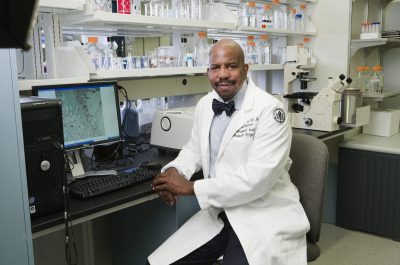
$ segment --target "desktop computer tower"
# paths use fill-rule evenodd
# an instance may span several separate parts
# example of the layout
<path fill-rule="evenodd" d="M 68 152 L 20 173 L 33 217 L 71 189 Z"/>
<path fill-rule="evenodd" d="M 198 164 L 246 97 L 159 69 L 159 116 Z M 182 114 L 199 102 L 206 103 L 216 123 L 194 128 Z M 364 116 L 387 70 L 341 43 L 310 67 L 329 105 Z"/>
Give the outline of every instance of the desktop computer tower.
<path fill-rule="evenodd" d="M 66 183 L 63 143 L 63 133 L 61 103 L 58 99 L 45 99 L 34 97 L 21 97 L 20 101 L 22 121 L 24 145 L 26 170 L 29 200 L 29 206 L 31 218 L 39 217 L 48 214 L 63 210 L 64 204 L 63 187 Z"/>

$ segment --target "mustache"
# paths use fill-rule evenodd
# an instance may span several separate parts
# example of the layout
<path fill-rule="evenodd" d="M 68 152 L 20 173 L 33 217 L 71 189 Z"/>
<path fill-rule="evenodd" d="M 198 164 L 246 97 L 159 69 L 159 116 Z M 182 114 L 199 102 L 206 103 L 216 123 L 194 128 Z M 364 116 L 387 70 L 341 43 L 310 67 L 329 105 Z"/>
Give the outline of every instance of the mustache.
<path fill-rule="evenodd" d="M 222 80 L 224 81 L 219 81 L 215 83 L 217 86 L 224 85 L 232 85 L 236 83 L 236 81 L 232 80 Z"/>

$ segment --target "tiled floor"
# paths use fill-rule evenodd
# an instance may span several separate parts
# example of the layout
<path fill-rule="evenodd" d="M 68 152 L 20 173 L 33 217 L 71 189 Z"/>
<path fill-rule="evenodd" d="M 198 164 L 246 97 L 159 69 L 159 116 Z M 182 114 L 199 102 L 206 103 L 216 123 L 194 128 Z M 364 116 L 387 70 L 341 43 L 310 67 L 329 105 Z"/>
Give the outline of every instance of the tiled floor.
<path fill-rule="evenodd" d="M 400 242 L 385 238 L 365 233 L 347 230 L 330 224 L 323 224 L 319 244 L 321 248 L 321 256 L 316 261 L 308 263 L 310 265 L 400 265 Z"/>

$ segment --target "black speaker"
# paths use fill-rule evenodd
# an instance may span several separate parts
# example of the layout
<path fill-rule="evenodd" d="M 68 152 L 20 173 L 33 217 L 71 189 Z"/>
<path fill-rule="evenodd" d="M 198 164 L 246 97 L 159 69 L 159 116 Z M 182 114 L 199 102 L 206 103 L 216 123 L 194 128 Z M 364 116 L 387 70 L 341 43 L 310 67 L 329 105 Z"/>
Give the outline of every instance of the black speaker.
<path fill-rule="evenodd" d="M 29 203 L 31 218 L 37 217 L 63 210 L 64 206 L 63 187 L 66 183 L 63 143 L 63 132 L 61 106 L 60 100 L 56 99 L 45 99 L 34 97 L 21 97 L 20 101 L 24 143 L 26 171 L 28 186 Z"/>

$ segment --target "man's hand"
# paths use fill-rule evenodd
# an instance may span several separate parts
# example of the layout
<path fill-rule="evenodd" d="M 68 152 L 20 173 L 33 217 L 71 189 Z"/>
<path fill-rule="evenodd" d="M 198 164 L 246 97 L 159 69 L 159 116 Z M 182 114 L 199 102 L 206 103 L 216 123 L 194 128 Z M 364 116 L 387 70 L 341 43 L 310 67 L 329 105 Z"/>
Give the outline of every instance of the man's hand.
<path fill-rule="evenodd" d="M 177 200 L 177 196 L 168 191 L 158 191 L 157 193 L 164 202 L 170 206 L 174 206 Z"/>
<path fill-rule="evenodd" d="M 194 186 L 193 182 L 188 181 L 184 176 L 180 175 L 176 168 L 169 168 L 164 172 L 157 175 L 153 181 L 153 190 L 158 193 L 161 192 L 168 192 L 174 195 L 194 195 Z M 171 194 L 167 194 L 169 195 L 163 196 L 167 197 L 171 196 Z M 165 198 L 159 194 L 163 199 Z"/>

